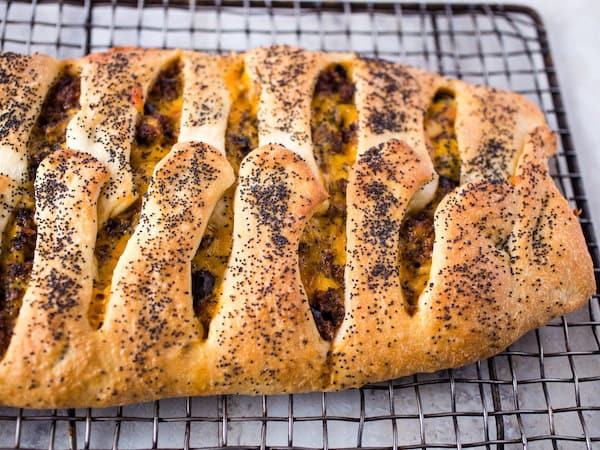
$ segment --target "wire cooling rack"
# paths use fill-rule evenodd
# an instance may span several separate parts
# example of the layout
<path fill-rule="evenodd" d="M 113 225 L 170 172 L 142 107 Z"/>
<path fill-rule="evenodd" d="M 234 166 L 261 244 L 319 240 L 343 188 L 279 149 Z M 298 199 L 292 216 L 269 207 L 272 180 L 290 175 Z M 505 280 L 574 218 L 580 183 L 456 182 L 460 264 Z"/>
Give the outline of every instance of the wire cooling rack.
<path fill-rule="evenodd" d="M 591 449 L 600 447 L 600 306 L 595 295 L 587 307 L 529 334 L 498 356 L 460 369 L 423 374 L 340 393 L 258 397 L 227 396 L 174 399 L 120 408 L 36 411 L 0 408 L 0 448 L 199 448 L 226 447 L 251 448 L 382 448 Z M 519 6 L 381 4 L 289 2 L 146 2 L 142 0 L 116 3 L 90 1 L 14 3 L 0 4 L 0 42 L 3 49 L 27 53 L 38 51 L 62 57 L 76 57 L 117 45 L 177 47 L 222 52 L 281 42 L 323 50 L 351 50 L 416 65 L 473 82 L 516 90 L 538 103 L 560 138 L 560 150 L 551 163 L 555 180 L 573 207 L 581 210 L 580 220 L 593 258 L 598 281 L 598 250 L 544 26 L 536 12 Z"/>

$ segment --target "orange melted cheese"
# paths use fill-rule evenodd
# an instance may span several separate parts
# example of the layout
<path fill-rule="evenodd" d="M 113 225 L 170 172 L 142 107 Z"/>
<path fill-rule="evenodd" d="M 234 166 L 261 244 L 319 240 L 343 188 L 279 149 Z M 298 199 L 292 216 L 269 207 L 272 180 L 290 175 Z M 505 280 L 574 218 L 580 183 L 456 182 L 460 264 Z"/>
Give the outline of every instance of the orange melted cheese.
<path fill-rule="evenodd" d="M 346 261 L 346 188 L 351 168 L 355 160 L 357 149 L 356 140 L 357 112 L 352 100 L 353 87 L 348 81 L 346 68 L 342 66 L 333 66 L 326 69 L 321 75 L 312 102 L 311 127 L 315 159 L 319 167 L 322 181 L 329 195 L 326 205 L 309 219 L 300 241 L 299 252 L 299 263 L 302 282 L 312 308 L 321 335 L 326 339 L 331 339 L 343 312 L 344 268 Z"/>
<path fill-rule="evenodd" d="M 456 103 L 454 97 L 441 92 L 434 100 L 427 112 L 425 118 L 425 129 L 430 154 L 437 172 L 440 177 L 438 188 L 432 201 L 421 211 L 412 214 L 405 219 L 401 228 L 399 249 L 400 275 L 404 294 L 409 304 L 409 312 L 414 312 L 414 306 L 429 279 L 434 238 L 433 220 L 436 208 L 444 196 L 458 185 L 460 176 L 460 161 L 454 124 L 456 113 Z"/>
<path fill-rule="evenodd" d="M 357 112 L 353 103 L 334 90 L 316 90 L 313 98 L 311 123 L 316 161 L 320 169 L 322 181 L 330 195 L 326 207 L 309 219 L 300 242 L 299 255 L 300 271 L 303 284 L 313 307 L 322 293 L 335 292 L 335 302 L 343 301 L 343 271 L 346 261 L 346 187 L 352 165 L 356 157 L 356 134 Z M 131 159 L 135 185 L 140 198 L 126 211 L 109 221 L 98 233 L 96 248 L 98 268 L 89 315 L 92 326 L 98 327 L 102 324 L 105 301 L 108 297 L 113 271 L 138 221 L 142 195 L 146 192 L 154 167 L 170 150 L 178 133 L 182 102 L 182 81 L 179 73 L 167 68 L 177 79 L 176 96 L 167 99 L 152 91 L 146 103 L 152 111 L 143 118 L 150 127 L 161 128 L 160 120 L 167 120 L 171 127 L 170 136 L 154 139 L 150 144 L 139 141 L 132 146 Z M 441 177 L 440 186 L 432 202 L 423 210 L 405 219 L 400 239 L 400 276 L 410 304 L 414 304 L 429 277 L 433 239 L 433 215 L 438 204 L 446 193 L 458 184 L 460 164 L 454 127 L 456 104 L 450 95 L 437 96 L 426 114 L 425 126 L 430 152 L 436 169 Z M 207 331 L 231 251 L 233 224 L 233 201 L 235 190 L 233 185 L 218 203 L 209 221 L 207 229 L 192 263 L 193 276 L 201 275 L 201 281 L 194 293 L 194 306 Z M 259 89 L 249 78 L 240 59 L 226 68 L 225 79 L 232 101 L 226 132 L 226 154 L 236 173 L 243 158 L 258 145 L 257 116 Z M 2 253 L 0 257 L 0 272 L 3 276 L 2 297 L 6 297 L 7 289 L 17 289 L 21 299 L 28 281 L 28 272 L 23 276 L 5 277 L 13 265 L 27 263 L 23 250 L 14 245 L 15 237 L 30 233 L 31 224 L 13 218 L 4 233 Z M 66 125 L 79 108 L 72 106 L 66 109 L 59 119 L 43 126 L 39 122 L 33 130 L 29 146 L 30 158 L 37 163 L 49 152 L 64 146 Z M 9 321 L 15 318 L 21 303 L 17 300 L 3 307 L 1 321 Z M 34 212 L 33 191 L 31 183 L 20 207 Z"/>
<path fill-rule="evenodd" d="M 425 130 L 429 143 L 429 148 L 437 173 L 458 183 L 460 178 L 460 158 L 457 139 L 454 127 L 454 123 L 456 118 L 456 101 L 450 94 L 440 94 L 431 105 L 426 114 L 424 124 Z"/>
<path fill-rule="evenodd" d="M 192 271 L 194 307 L 206 333 L 214 312 L 232 247 L 233 219 L 233 205 L 236 185 L 232 185 L 225 193 L 216 205 L 196 254 L 192 261 Z M 250 78 L 244 68 L 243 61 L 239 59 L 228 67 L 224 77 L 232 102 L 226 130 L 225 143 L 226 155 L 237 176 L 241 160 L 258 145 L 257 115 L 259 99 L 259 88 Z"/>
<path fill-rule="evenodd" d="M 346 240 L 345 219 L 345 189 L 351 168 L 356 156 L 356 142 L 353 138 L 351 142 L 343 143 L 341 152 L 334 153 L 329 142 L 315 142 L 315 157 L 320 168 L 323 183 L 329 194 L 327 210 L 318 212 L 309 220 L 301 240 L 301 256 L 300 261 L 304 287 L 310 297 L 315 291 L 342 287 L 338 281 L 324 273 L 320 266 L 322 262 L 321 252 L 325 250 L 330 251 L 333 257 L 332 263 L 342 268 L 346 263 L 345 244 Z M 313 129 L 326 127 L 332 133 L 337 133 L 339 129 L 349 127 L 357 122 L 357 114 L 355 106 L 351 104 L 340 104 L 339 94 L 317 93 L 314 97 L 312 104 L 313 111 L 312 122 Z"/>

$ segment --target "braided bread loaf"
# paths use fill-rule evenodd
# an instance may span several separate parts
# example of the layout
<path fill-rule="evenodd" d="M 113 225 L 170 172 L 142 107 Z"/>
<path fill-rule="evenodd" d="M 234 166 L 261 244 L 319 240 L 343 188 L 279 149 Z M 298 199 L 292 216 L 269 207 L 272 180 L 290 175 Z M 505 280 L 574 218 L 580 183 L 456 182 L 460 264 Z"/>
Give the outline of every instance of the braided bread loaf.
<path fill-rule="evenodd" d="M 459 366 L 496 354 L 529 330 L 583 305 L 595 289 L 592 264 L 578 221 L 549 175 L 547 160 L 556 152 L 555 138 L 537 107 L 516 94 L 469 84 L 399 64 L 342 53 L 323 53 L 282 46 L 222 56 L 185 51 L 120 48 L 74 60 L 59 61 L 43 55 L 0 54 L 0 229 L 3 241 L 0 256 L 0 403 L 20 407 L 79 407 L 114 405 L 173 396 L 232 393 L 259 394 L 344 389 L 418 372 Z"/>

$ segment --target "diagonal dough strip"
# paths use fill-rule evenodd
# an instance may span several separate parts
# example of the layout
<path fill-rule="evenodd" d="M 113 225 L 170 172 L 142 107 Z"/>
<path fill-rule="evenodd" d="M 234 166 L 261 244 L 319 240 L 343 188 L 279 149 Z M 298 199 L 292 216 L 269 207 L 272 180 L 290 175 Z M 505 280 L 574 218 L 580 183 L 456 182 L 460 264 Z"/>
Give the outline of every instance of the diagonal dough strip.
<path fill-rule="evenodd" d="M 402 141 L 391 139 L 362 153 L 351 172 L 347 195 L 348 219 L 347 226 L 346 301 L 346 316 L 333 342 L 332 349 L 332 371 L 331 388 L 340 389 L 350 386 L 358 386 L 370 380 L 392 378 L 407 363 L 401 359 L 408 352 L 407 343 L 411 328 L 410 318 L 403 296 L 398 264 L 398 250 L 401 222 L 415 193 L 432 178 L 433 172 L 423 155 L 416 152 Z M 363 346 L 364 336 L 375 333 L 373 337 L 377 345 Z"/>
<path fill-rule="evenodd" d="M 67 147 L 91 154 L 110 167 L 111 176 L 100 197 L 98 218 L 100 224 L 124 210 L 136 199 L 137 194 L 134 188 L 130 163 L 131 146 L 135 137 L 136 120 L 140 113 L 149 89 L 162 67 L 178 55 L 178 51 L 169 51 L 122 48 L 88 56 L 82 62 L 80 110 L 69 124 L 67 131 Z"/>
<path fill-rule="evenodd" d="M 516 214 L 516 195 L 509 184 L 478 179 L 461 186 L 446 196 L 438 206 L 435 216 L 435 230 L 436 240 L 434 244 L 429 283 L 419 300 L 418 310 L 413 317 L 414 341 L 421 343 L 412 350 L 423 356 L 418 360 L 406 365 L 409 371 L 432 371 L 441 364 L 447 367 L 453 367 L 500 351 L 505 340 L 513 338 L 517 326 L 513 320 L 511 312 L 519 311 L 512 294 L 514 287 L 510 264 L 510 255 L 501 247 L 512 231 L 512 221 Z"/>
<path fill-rule="evenodd" d="M 6 339 L 10 338 L 10 331 L 17 316 L 29 280 L 36 242 L 36 226 L 34 218 L 35 205 L 34 200 L 33 184 L 39 164 L 47 155 L 64 147 L 66 125 L 78 109 L 79 91 L 79 78 L 72 65 L 66 62 L 48 91 L 36 121 L 30 132 L 27 147 L 28 170 L 27 179 L 13 195 L 20 197 L 20 202 L 14 204 L 14 209 L 7 223 L 0 223 L 0 229 L 5 229 L 2 243 L 3 249 L 0 255 L 0 318 Z M 3 352 L 5 346 L 0 345 Z"/>
<path fill-rule="evenodd" d="M 190 387 L 187 380 L 200 380 L 194 390 L 202 389 L 206 372 L 202 350 L 194 352 L 190 346 L 198 345 L 203 334 L 202 325 L 193 319 L 192 300 L 191 261 L 216 203 L 223 193 L 234 181 L 233 172 L 225 157 L 216 149 L 205 143 L 176 143 L 172 150 L 156 167 L 143 203 L 139 224 L 129 241 L 114 271 L 111 292 L 103 326 L 100 330 L 101 338 L 108 346 L 115 346 L 123 370 L 117 376 L 114 389 L 125 390 L 119 394 L 131 401 L 184 394 Z"/>
<path fill-rule="evenodd" d="M 587 274 L 593 272 L 593 264 L 585 245 L 584 236 L 579 232 L 580 226 L 567 201 L 561 194 L 549 173 L 547 159 L 555 153 L 557 145 L 556 137 L 545 124 L 528 133 L 513 176 L 510 180 L 518 195 L 518 215 L 510 237 L 505 244 L 511 258 L 511 269 L 514 275 L 516 286 L 514 295 L 521 308 L 514 320 L 519 323 L 518 336 L 535 327 L 541 326 L 553 317 L 570 312 L 584 305 L 590 292 L 594 291 L 594 281 Z M 572 281 L 565 284 L 565 279 Z"/>
<path fill-rule="evenodd" d="M 30 380 L 27 387 L 32 399 L 44 396 L 38 393 L 52 389 L 54 401 L 66 401 L 61 395 L 85 395 L 87 378 L 97 372 L 86 368 L 91 341 L 89 337 L 90 330 L 86 313 L 92 291 L 94 268 L 93 254 L 96 231 L 96 201 L 101 187 L 108 176 L 108 170 L 91 155 L 65 149 L 56 151 L 43 160 L 38 170 L 35 186 L 36 200 L 36 221 L 38 225 L 38 235 L 31 277 L 14 329 L 14 334 L 0 368 L 0 379 L 4 380 L 11 377 L 23 377 Z M 13 384 L 0 383 L 0 397 L 8 399 L 19 395 L 11 389 L 20 389 Z M 68 391 L 64 386 L 63 379 L 70 379 Z M 32 378 L 36 372 L 40 375 Z"/>
<path fill-rule="evenodd" d="M 0 174 L 6 175 L 19 182 L 25 182 L 27 178 L 28 159 L 27 154 L 27 145 L 31 131 L 39 114 L 46 95 L 52 83 L 57 76 L 63 63 L 48 56 L 39 54 L 31 56 L 24 56 L 8 52 L 0 53 L 0 102 L 2 110 L 0 116 Z"/>
<path fill-rule="evenodd" d="M 301 285 L 297 252 L 299 241 L 307 219 L 327 196 L 307 163 L 295 153 L 280 146 L 264 146 L 255 150 L 242 162 L 235 202 L 235 217 L 232 254 L 223 283 L 223 293 L 206 341 L 206 352 L 212 387 L 220 392 L 235 392 L 248 394 L 286 392 L 293 386 L 297 392 L 324 388 L 326 361 L 329 344 L 321 338 L 312 319 L 307 299 Z"/>
<path fill-rule="evenodd" d="M 402 224 L 407 215 L 422 210 L 434 197 L 438 184 L 438 177 L 428 150 L 428 140 L 424 127 L 425 113 L 435 93 L 445 82 L 444 78 L 405 66 L 377 60 L 357 59 L 352 72 L 356 87 L 356 106 L 358 110 L 358 157 L 350 175 L 350 181 L 347 192 L 348 220 L 346 225 L 347 241 L 347 261 L 345 273 L 345 318 L 339 331 L 333 342 L 331 383 L 334 388 L 356 386 L 375 378 L 377 373 L 387 373 L 381 379 L 394 377 L 404 362 L 402 358 L 410 328 L 410 311 L 413 306 L 402 290 L 402 277 L 405 261 L 400 261 Z M 361 341 L 372 330 L 377 330 L 376 348 L 365 351 Z"/>
<path fill-rule="evenodd" d="M 0 104 L 2 109 L 0 117 L 0 295 L 0 354 L 4 353 L 10 339 L 15 319 L 19 310 L 23 294 L 27 286 L 35 242 L 35 227 L 33 223 L 33 192 L 28 171 L 32 158 L 29 143 L 37 127 L 38 118 L 42 112 L 53 82 L 58 78 L 64 63 L 44 55 L 23 56 L 11 53 L 1 53 L 0 58 Z"/>
<path fill-rule="evenodd" d="M 182 56 L 183 64 L 183 77 L 186 81 L 184 87 L 181 126 L 178 142 L 203 142 L 212 146 L 225 155 L 225 135 L 228 115 L 230 110 L 232 101 L 223 76 L 239 57 L 232 56 L 224 57 L 195 52 L 183 52 Z"/>
<path fill-rule="evenodd" d="M 175 59 L 164 66 L 152 84 L 144 103 L 144 111 L 137 119 L 136 135 L 131 148 L 130 163 L 133 174 L 134 189 L 138 194 L 138 199 L 122 212 L 108 219 L 99 229 L 96 244 L 95 254 L 97 261 L 98 271 L 94 283 L 94 294 L 89 311 L 90 324 L 96 329 L 101 325 L 105 308 L 110 292 L 112 274 L 119 258 L 122 253 L 138 222 L 142 203 L 141 198 L 146 192 L 156 164 L 166 156 L 177 139 L 182 103 L 182 82 L 179 60 Z"/>

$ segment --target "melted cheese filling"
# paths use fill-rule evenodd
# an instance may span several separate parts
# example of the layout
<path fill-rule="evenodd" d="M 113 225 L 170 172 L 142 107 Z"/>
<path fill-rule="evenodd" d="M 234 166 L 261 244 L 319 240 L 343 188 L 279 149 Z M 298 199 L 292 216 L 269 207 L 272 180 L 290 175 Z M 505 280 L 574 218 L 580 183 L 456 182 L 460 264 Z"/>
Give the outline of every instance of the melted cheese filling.
<path fill-rule="evenodd" d="M 33 184 L 38 166 L 45 157 L 56 150 L 64 147 L 67 124 L 79 108 L 79 77 L 71 67 L 67 67 L 48 92 L 38 118 L 31 132 L 27 148 L 29 180 L 25 185 L 24 192 L 19 205 L 9 221 L 3 234 L 0 252 L 0 352 L 5 350 L 8 345 L 14 323 L 19 311 L 28 284 L 32 266 L 37 234 L 37 229 L 34 219 L 35 209 Z"/>
<path fill-rule="evenodd" d="M 357 111 L 353 103 L 353 88 L 344 66 L 332 65 L 321 74 L 313 96 L 311 124 L 315 158 L 329 196 L 327 207 L 309 219 L 300 241 L 299 252 L 300 274 L 320 333 L 324 339 L 331 339 L 343 317 L 344 268 L 346 261 L 346 189 L 349 173 L 356 156 Z M 135 185 L 140 197 L 128 210 L 111 219 L 99 230 L 95 252 L 98 268 L 89 315 L 92 327 L 101 327 L 105 303 L 108 297 L 114 268 L 137 224 L 141 205 L 141 196 L 146 192 L 154 167 L 170 150 L 177 137 L 182 105 L 182 83 L 180 67 L 177 61 L 162 71 L 148 97 L 137 130 L 137 138 L 130 153 Z M 459 182 L 460 163 L 454 126 L 457 105 L 451 95 L 443 93 L 437 95 L 426 114 L 425 127 L 430 152 L 441 182 L 433 200 L 424 209 L 404 219 L 400 236 L 399 266 L 403 289 L 411 312 L 429 277 L 434 236 L 433 216 L 438 204 Z M 32 182 L 30 182 L 21 204 L 5 230 L 0 258 L 0 348 L 6 348 L 29 278 L 36 236 Z M 192 263 L 192 276 L 194 308 L 207 333 L 214 311 L 231 250 L 233 223 L 233 200 L 236 186 L 232 186 L 218 203 Z M 28 145 L 31 181 L 41 160 L 51 152 L 64 146 L 66 126 L 78 109 L 79 78 L 68 68 L 49 93 Z M 259 90 L 247 76 L 242 62 L 238 61 L 227 73 L 225 81 L 233 99 L 226 134 L 226 155 L 236 174 L 243 158 L 258 145 L 257 114 Z"/>
<path fill-rule="evenodd" d="M 34 222 L 34 205 L 32 184 L 30 182 L 19 207 L 9 221 L 2 237 L 2 246 L 0 257 L 0 354 L 7 348 L 15 321 L 22 303 L 23 296 L 27 287 L 31 271 L 36 240 L 36 226 Z"/>
<path fill-rule="evenodd" d="M 350 82 L 346 69 L 340 65 L 334 65 L 325 69 L 319 77 L 312 102 L 311 128 L 315 158 L 320 170 L 323 183 L 329 194 L 327 209 L 318 212 L 309 219 L 300 241 L 299 252 L 299 261 L 301 278 L 320 334 L 325 339 L 331 340 L 344 315 L 344 268 L 346 261 L 346 190 L 350 170 L 355 160 L 357 148 L 356 142 L 357 112 L 353 102 L 354 87 Z"/>
<path fill-rule="evenodd" d="M 404 295 L 408 303 L 408 313 L 414 313 L 419 296 L 425 287 L 430 275 L 431 258 L 435 236 L 433 227 L 435 210 L 445 195 L 452 191 L 459 184 L 460 176 L 460 158 L 454 126 L 456 114 L 456 103 L 453 96 L 445 92 L 439 92 L 426 113 L 424 126 L 428 142 L 428 147 L 435 169 L 439 176 L 439 185 L 432 201 L 422 210 L 406 217 L 402 224 L 400 235 L 399 256 L 400 276 Z"/>
<path fill-rule="evenodd" d="M 236 186 L 234 183 L 225 193 L 216 205 L 196 254 L 192 261 L 192 293 L 195 312 L 203 326 L 206 337 L 217 303 L 223 279 L 232 248 L 233 218 L 233 205 Z M 230 67 L 225 77 L 226 84 L 231 96 L 232 103 L 226 130 L 225 143 L 226 155 L 237 176 L 240 164 L 244 157 L 258 146 L 257 114 L 259 99 L 259 89 L 251 80 L 245 71 L 243 63 L 239 60 Z"/>
<path fill-rule="evenodd" d="M 117 263 L 137 225 L 141 208 L 142 198 L 146 191 L 156 164 L 170 151 L 178 136 L 183 97 L 183 83 L 179 61 L 175 61 L 162 70 L 150 91 L 137 127 L 136 138 L 131 150 L 130 162 L 132 168 L 134 185 L 138 194 L 138 199 L 124 212 L 108 220 L 104 226 L 99 229 L 96 242 L 95 254 L 97 262 L 97 274 L 94 281 L 94 290 L 88 314 L 91 326 L 98 329 L 102 324 L 106 302 L 109 297 L 113 273 Z"/>

